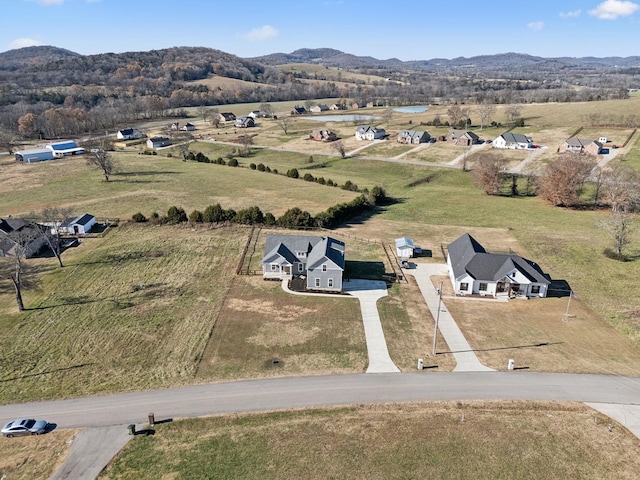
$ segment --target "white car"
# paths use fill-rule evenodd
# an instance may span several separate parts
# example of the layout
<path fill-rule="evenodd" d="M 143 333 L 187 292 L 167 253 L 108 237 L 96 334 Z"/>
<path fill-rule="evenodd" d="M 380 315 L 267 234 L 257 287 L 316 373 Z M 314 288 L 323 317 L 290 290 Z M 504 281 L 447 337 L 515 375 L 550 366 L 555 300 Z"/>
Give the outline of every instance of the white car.
<path fill-rule="evenodd" d="M 32 435 L 38 435 L 46 432 L 49 425 L 46 421 L 42 420 L 28 419 L 18 419 L 8 423 L 2 428 L 1 433 L 6 437 L 10 437 Z"/>

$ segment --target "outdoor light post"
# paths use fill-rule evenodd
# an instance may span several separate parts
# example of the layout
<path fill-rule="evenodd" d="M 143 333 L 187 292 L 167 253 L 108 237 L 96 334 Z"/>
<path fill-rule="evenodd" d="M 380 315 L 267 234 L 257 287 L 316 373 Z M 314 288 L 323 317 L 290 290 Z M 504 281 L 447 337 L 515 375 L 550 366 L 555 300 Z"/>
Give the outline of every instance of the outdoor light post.
<path fill-rule="evenodd" d="M 442 298 L 442 289 L 443 283 L 441 280 L 439 285 L 438 292 L 439 298 L 437 311 L 434 331 L 433 348 L 433 354 L 435 357 L 436 353 L 437 334 L 438 328 L 440 311 Z"/>

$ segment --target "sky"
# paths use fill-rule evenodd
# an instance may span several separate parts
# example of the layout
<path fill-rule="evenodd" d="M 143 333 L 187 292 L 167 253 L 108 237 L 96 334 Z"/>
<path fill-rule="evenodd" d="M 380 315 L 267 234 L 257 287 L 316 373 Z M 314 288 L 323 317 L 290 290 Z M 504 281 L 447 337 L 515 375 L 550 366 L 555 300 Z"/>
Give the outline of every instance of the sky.
<path fill-rule="evenodd" d="M 0 51 L 35 45 L 51 45 L 86 55 L 113 52 L 144 51 L 179 46 L 197 46 L 213 48 L 246 58 L 281 52 L 288 53 L 300 48 L 333 48 L 348 53 L 382 59 L 420 60 L 463 57 L 513 52 L 545 57 L 624 56 L 640 55 L 640 1 L 618 0 L 458 0 L 452 2 L 429 0 L 142 0 L 0 0 L 0 9 L 4 19 L 0 35 Z"/>

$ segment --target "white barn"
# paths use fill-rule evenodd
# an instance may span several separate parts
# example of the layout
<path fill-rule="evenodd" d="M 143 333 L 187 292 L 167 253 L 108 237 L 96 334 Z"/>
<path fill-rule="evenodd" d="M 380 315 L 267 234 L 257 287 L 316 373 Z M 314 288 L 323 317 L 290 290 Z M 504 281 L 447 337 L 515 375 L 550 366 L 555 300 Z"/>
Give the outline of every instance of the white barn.
<path fill-rule="evenodd" d="M 60 225 L 59 229 L 61 233 L 66 233 L 70 235 L 84 235 L 90 232 L 96 222 L 96 217 L 90 214 L 86 213 L 81 216 L 66 220 Z"/>

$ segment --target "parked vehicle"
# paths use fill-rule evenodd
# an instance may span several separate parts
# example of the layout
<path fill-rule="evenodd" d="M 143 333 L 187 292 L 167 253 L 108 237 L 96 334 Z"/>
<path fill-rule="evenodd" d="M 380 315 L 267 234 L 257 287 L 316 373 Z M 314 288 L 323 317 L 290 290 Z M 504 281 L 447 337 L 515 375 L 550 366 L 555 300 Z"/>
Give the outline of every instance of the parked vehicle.
<path fill-rule="evenodd" d="M 49 425 L 45 420 L 25 419 L 18 419 L 6 424 L 1 430 L 2 435 L 6 437 L 10 437 L 32 435 L 39 435 L 46 432 Z"/>

